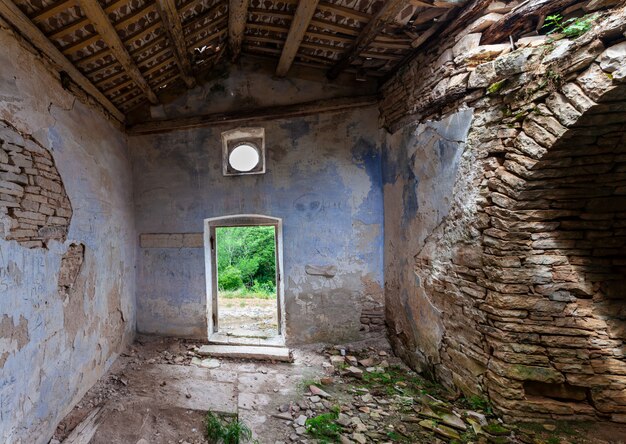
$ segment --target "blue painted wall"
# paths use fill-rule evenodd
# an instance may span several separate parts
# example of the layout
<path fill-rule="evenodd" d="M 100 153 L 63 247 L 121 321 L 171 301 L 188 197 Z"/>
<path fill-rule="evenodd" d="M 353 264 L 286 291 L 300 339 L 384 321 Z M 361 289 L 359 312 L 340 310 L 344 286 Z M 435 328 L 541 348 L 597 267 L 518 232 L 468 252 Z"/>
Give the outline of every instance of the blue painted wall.
<path fill-rule="evenodd" d="M 289 342 L 336 341 L 361 338 L 360 309 L 383 307 L 383 211 L 380 136 L 376 110 L 369 109 L 266 122 L 267 172 L 263 175 L 228 177 L 222 176 L 220 132 L 236 128 L 232 125 L 180 131 L 157 135 L 131 137 L 129 141 L 133 162 L 136 221 L 139 233 L 200 233 L 206 218 L 238 214 L 260 214 L 282 218 L 284 230 L 284 271 L 287 338 Z M 206 337 L 206 303 L 203 248 L 141 248 L 139 252 L 137 290 L 139 332 Z M 306 275 L 305 265 L 336 265 L 339 273 L 333 278 Z"/>
<path fill-rule="evenodd" d="M 77 100 L 44 66 L 34 51 L 23 48 L 6 29 L 2 28 L 0 34 L 0 120 L 35 140 L 52 154 L 73 209 L 66 242 L 51 241 L 46 248 L 26 248 L 14 241 L 5 241 L 4 229 L 10 221 L 0 211 L 0 443 L 48 443 L 57 424 L 108 368 L 133 337 L 135 328 L 135 274 L 136 234 L 134 230 L 131 171 L 125 135 L 99 112 Z M 73 288 L 66 296 L 57 290 L 62 258 L 71 242 L 82 243 L 85 247 L 84 261 Z M 0 139 L 7 136 L 7 131 L 0 131 Z"/>

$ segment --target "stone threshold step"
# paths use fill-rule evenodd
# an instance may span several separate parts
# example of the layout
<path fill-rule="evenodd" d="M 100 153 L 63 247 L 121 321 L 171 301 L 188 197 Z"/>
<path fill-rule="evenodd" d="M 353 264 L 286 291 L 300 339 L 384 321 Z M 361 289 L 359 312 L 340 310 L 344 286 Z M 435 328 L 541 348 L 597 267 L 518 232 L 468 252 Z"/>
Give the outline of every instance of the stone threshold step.
<path fill-rule="evenodd" d="M 263 360 L 269 360 L 287 362 L 292 362 L 293 360 L 290 350 L 285 347 L 269 347 L 257 346 L 235 345 L 202 345 L 197 353 L 203 356 L 230 358 L 237 358 Z"/>

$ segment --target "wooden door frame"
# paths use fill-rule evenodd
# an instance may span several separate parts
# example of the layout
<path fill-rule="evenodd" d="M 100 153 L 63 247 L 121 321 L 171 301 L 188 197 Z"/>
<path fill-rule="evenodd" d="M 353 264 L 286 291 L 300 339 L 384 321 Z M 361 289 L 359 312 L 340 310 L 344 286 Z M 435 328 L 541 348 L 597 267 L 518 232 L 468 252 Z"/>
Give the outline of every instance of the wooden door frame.
<path fill-rule="evenodd" d="M 207 313 L 208 336 L 209 340 L 213 334 L 218 333 L 218 302 L 216 240 L 216 228 L 220 227 L 267 226 L 275 226 L 275 246 L 276 280 L 278 327 L 278 335 L 284 338 L 285 334 L 284 288 L 283 269 L 283 232 L 282 219 L 269 216 L 253 214 L 241 214 L 204 219 L 204 237 Z"/>

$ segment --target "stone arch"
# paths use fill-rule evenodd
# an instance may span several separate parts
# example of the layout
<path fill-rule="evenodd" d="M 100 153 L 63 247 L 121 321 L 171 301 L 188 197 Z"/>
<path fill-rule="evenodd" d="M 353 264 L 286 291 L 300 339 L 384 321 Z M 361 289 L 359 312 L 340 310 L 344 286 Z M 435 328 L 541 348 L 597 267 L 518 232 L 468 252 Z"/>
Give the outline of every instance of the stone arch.
<path fill-rule="evenodd" d="M 485 211 L 490 217 L 490 226 L 482 231 L 484 270 L 489 289 L 481 309 L 487 313 L 485 337 L 490 353 L 484 384 L 490 398 L 500 410 L 516 418 L 601 418 L 623 422 L 626 418 L 626 362 L 624 355 L 626 312 L 624 305 L 626 282 L 626 142 L 626 86 L 615 87 L 608 80 L 602 89 L 585 89 L 585 72 L 579 81 L 565 84 L 524 119 L 520 131 L 488 181 L 489 195 Z"/>
<path fill-rule="evenodd" d="M 406 102 L 410 114 L 382 103 L 383 121 L 412 135 L 415 131 L 403 123 L 408 119 L 430 127 L 448 128 L 465 104 L 472 110 L 470 128 L 463 140 L 453 138 L 462 152 L 452 191 L 445 197 L 452 203 L 444 218 L 437 221 L 419 246 L 404 241 L 415 237 L 415 226 L 394 226 L 386 218 L 386 231 L 407 264 L 387 262 L 389 281 L 386 285 L 387 320 L 393 348 L 416 369 L 432 373 L 438 380 L 465 393 L 487 397 L 506 420 L 589 419 L 599 418 L 626 423 L 626 365 L 624 359 L 624 306 L 623 302 L 624 240 L 624 127 L 626 123 L 626 96 L 622 63 L 605 55 L 610 50 L 615 53 L 626 27 L 626 9 L 580 39 L 541 47 L 525 47 L 499 55 L 493 60 L 471 67 L 445 61 L 445 45 L 426 62 L 412 65 L 386 87 L 390 94 L 408 94 Z M 464 77 L 442 96 L 430 91 L 428 82 L 410 82 L 408 78 L 423 78 L 429 71 Z M 407 145 L 424 157 L 437 155 L 421 139 L 400 140 L 394 135 L 389 138 L 399 160 Z M 420 187 L 425 177 L 397 179 Z M 395 181 L 388 186 L 390 194 L 398 193 Z M 444 140 L 452 139 L 439 129 L 437 137 Z M 422 209 L 413 220 L 429 216 Z"/>

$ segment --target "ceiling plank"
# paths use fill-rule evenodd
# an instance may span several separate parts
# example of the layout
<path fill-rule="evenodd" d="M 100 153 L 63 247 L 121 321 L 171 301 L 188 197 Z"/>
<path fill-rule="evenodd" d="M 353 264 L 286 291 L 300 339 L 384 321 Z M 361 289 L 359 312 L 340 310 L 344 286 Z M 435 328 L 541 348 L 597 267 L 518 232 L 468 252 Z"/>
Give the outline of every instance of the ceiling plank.
<path fill-rule="evenodd" d="M 231 57 L 233 61 L 237 60 L 240 54 L 248 15 L 249 0 L 229 0 L 228 31 L 229 46 Z"/>
<path fill-rule="evenodd" d="M 174 48 L 174 55 L 183 80 L 188 88 L 192 88 L 196 83 L 189 58 L 183 30 L 179 14 L 174 0 L 157 0 L 157 8 L 163 22 L 167 33 Z"/>
<path fill-rule="evenodd" d="M 335 65 L 329 70 L 328 75 L 329 79 L 334 79 L 338 77 L 341 72 L 345 69 L 373 42 L 376 37 L 383 29 L 387 25 L 392 22 L 395 18 L 407 5 L 406 0 L 388 0 L 374 17 L 363 29 L 351 47 Z"/>
<path fill-rule="evenodd" d="M 277 76 L 282 77 L 286 75 L 290 68 L 298 52 L 298 50 L 317 8 L 319 0 L 301 0 L 299 3 L 290 26 L 289 32 L 286 39 L 276 71 Z"/>
<path fill-rule="evenodd" d="M 146 80 L 141 73 L 129 54 L 117 32 L 98 2 L 91 0 L 79 0 L 80 6 L 85 15 L 91 20 L 98 31 L 101 37 L 109 47 L 112 53 L 133 80 L 143 92 L 151 103 L 158 104 L 158 98 Z"/>
<path fill-rule="evenodd" d="M 0 14 L 31 42 L 35 47 L 49 58 L 59 70 L 65 71 L 82 89 L 90 95 L 119 121 L 124 122 L 125 118 L 122 112 L 106 97 L 81 73 L 77 69 L 35 25 L 22 12 L 11 0 L 0 0 Z"/>
<path fill-rule="evenodd" d="M 75 5 L 75 0 L 66 0 L 58 3 L 52 4 L 36 12 L 32 18 L 33 21 L 42 21 L 54 16 L 55 15 L 66 10 Z"/>

